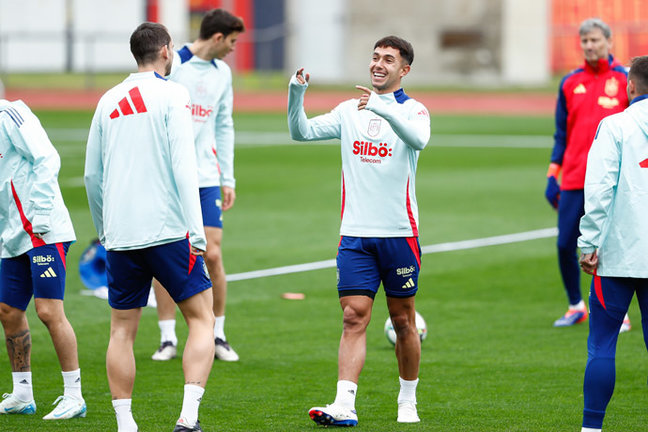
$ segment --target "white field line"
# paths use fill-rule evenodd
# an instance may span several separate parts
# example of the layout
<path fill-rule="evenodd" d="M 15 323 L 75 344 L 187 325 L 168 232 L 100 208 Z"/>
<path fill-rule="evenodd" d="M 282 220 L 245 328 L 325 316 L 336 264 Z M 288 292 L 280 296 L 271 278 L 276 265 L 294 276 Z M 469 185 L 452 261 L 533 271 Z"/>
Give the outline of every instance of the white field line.
<path fill-rule="evenodd" d="M 557 228 L 546 228 L 537 230 L 511 234 L 476 239 L 454 242 L 443 243 L 425 246 L 421 248 L 423 254 L 455 251 L 496 245 L 500 245 L 546 238 L 557 236 Z M 309 271 L 336 267 L 336 259 L 331 259 L 307 263 L 266 269 L 227 275 L 227 282 L 244 280 Z"/>
<path fill-rule="evenodd" d="M 551 136 L 537 135 L 487 135 L 465 134 L 458 135 L 448 134 L 431 134 L 430 145 L 436 147 L 477 147 L 500 148 L 550 148 L 554 145 Z M 335 140 L 329 140 L 306 143 L 293 141 L 288 132 L 270 132 L 236 131 L 235 135 L 236 145 L 242 147 L 257 147 L 282 145 L 286 146 L 293 145 L 311 145 L 315 144 L 338 145 L 339 141 Z M 55 145 L 60 141 L 86 142 L 89 130 L 81 129 L 48 128 L 48 134 Z"/>

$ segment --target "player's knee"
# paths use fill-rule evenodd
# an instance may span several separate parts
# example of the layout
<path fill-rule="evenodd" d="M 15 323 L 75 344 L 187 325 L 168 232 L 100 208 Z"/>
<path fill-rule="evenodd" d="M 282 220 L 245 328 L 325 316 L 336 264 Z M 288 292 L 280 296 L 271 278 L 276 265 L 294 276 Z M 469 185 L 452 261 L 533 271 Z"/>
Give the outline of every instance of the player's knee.
<path fill-rule="evenodd" d="M 36 311 L 38 316 L 41 321 L 48 327 L 61 319 L 58 311 L 54 308 L 47 305 L 36 305 Z"/>
<path fill-rule="evenodd" d="M 0 320 L 4 326 L 10 325 L 10 324 L 18 322 L 21 320 L 24 313 L 18 309 L 12 307 L 4 303 L 0 303 Z"/>
<path fill-rule="evenodd" d="M 403 339 L 405 337 L 409 334 L 417 334 L 415 322 L 409 320 L 408 316 L 405 314 L 395 316 L 391 317 L 392 322 L 397 338 Z"/>
<path fill-rule="evenodd" d="M 344 330 L 363 330 L 367 327 L 369 320 L 369 315 L 351 306 L 344 307 L 343 316 L 343 324 Z"/>
<path fill-rule="evenodd" d="M 207 262 L 210 267 L 215 266 L 220 266 L 222 259 L 222 255 L 220 247 L 210 247 L 204 254 L 204 258 Z"/>
<path fill-rule="evenodd" d="M 213 313 L 211 309 L 203 308 L 196 308 L 191 310 L 186 311 L 185 317 L 187 324 L 190 328 L 199 327 L 203 327 L 213 329 L 215 323 L 215 319 Z"/>

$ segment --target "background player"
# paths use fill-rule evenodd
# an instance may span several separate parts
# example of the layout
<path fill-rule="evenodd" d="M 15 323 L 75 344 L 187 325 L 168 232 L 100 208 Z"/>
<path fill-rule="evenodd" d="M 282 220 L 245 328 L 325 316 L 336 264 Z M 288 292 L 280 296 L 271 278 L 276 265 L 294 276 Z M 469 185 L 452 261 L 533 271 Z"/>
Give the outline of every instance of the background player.
<path fill-rule="evenodd" d="M 645 198 L 648 194 L 648 55 L 632 60 L 627 90 L 631 105 L 624 112 L 604 119 L 601 123 L 589 153 L 585 183 L 585 214 L 580 224 L 582 234 L 577 242 L 582 252 L 580 263 L 586 272 L 594 275 L 590 292 L 590 331 L 588 341 L 588 357 L 584 380 L 584 393 L 583 432 L 595 432 L 601 430 L 606 408 L 614 390 L 616 345 L 620 327 L 635 291 L 641 309 L 644 340 L 648 348 L 648 219 L 648 202 Z"/>
<path fill-rule="evenodd" d="M 231 69 L 222 59 L 233 50 L 238 37 L 244 30 L 243 20 L 222 9 L 215 9 L 206 14 L 202 21 L 198 39 L 180 49 L 175 59 L 170 79 L 183 85 L 189 90 L 192 104 L 193 125 L 204 230 L 207 241 L 207 248 L 204 256 L 212 283 L 213 297 L 215 357 L 225 361 L 236 361 L 240 358 L 227 341 L 224 330 L 227 285 L 222 256 L 222 212 L 231 208 L 235 202 L 234 155 L 234 131 L 232 115 L 233 98 Z M 164 289 L 156 281 L 155 288 L 161 337 L 161 347 L 151 356 L 155 360 L 168 360 L 176 356 L 177 337 L 175 333 L 175 305 Z"/>
<path fill-rule="evenodd" d="M 582 299 L 580 287 L 580 271 L 576 249 L 580 219 L 584 213 L 584 196 L 583 191 L 588 151 L 594 138 L 596 128 L 602 118 L 621 111 L 629 104 L 625 90 L 627 81 L 625 68 L 610 55 L 612 36 L 609 26 L 598 18 L 584 20 L 579 29 L 580 40 L 585 60 L 584 65 L 565 76 L 560 85 L 555 118 L 556 125 L 555 140 L 547 176 L 546 198 L 552 206 L 558 210 L 558 237 L 557 241 L 559 267 L 569 303 L 568 311 L 553 324 L 557 327 L 569 326 L 585 321 L 588 315 L 585 303 Z M 622 332 L 630 329 L 630 322 L 627 316 Z M 557 183 L 562 168 L 562 184 Z"/>
<path fill-rule="evenodd" d="M 69 214 L 65 206 L 57 180 L 60 167 L 60 158 L 37 118 L 23 102 L 0 100 L 0 247 L 2 258 L 0 269 L 0 318 L 4 330 L 8 354 L 12 369 L 13 389 L 12 394 L 5 394 L 0 406 L 0 414 L 34 414 L 36 410 L 32 388 L 31 365 L 31 335 L 25 311 L 33 295 L 37 315 L 48 329 L 61 366 L 65 392 L 53 403 L 59 405 L 43 419 L 65 419 L 86 416 L 86 405 L 82 396 L 76 337 L 74 331 L 65 314 L 63 302 L 66 276 L 66 255 L 71 242 L 76 240 Z"/>
<path fill-rule="evenodd" d="M 164 80 L 163 76 L 169 73 L 173 58 L 173 43 L 165 27 L 154 23 L 144 23 L 135 30 L 130 39 L 130 47 L 138 65 L 138 71 L 110 90 L 99 101 L 90 129 L 86 154 L 85 181 L 92 217 L 99 238 L 107 250 L 109 301 L 111 308 L 111 331 L 106 362 L 108 379 L 120 432 L 138 431 L 131 412 L 131 400 L 136 371 L 133 347 L 142 308 L 147 302 L 153 276 L 161 281 L 179 306 L 189 327 L 189 334 L 183 356 L 183 368 L 185 379 L 183 407 L 174 431 L 199 431 L 198 410 L 213 361 L 214 347 L 212 340 L 213 316 L 211 309 L 212 296 L 201 253 L 206 243 L 200 217 L 200 206 L 191 120 L 189 93 L 181 85 Z"/>
<path fill-rule="evenodd" d="M 355 409 L 357 384 L 366 356 L 366 328 L 370 321 L 373 302 L 381 281 L 385 289 L 390 316 L 397 334 L 396 351 L 400 377 L 400 392 L 398 396 L 398 422 L 420 422 L 416 408 L 416 395 L 420 358 L 420 342 L 415 322 L 415 297 L 420 263 L 420 249 L 418 241 L 418 212 L 415 193 L 415 175 L 419 152 L 427 145 L 430 135 L 430 123 L 428 111 L 423 105 L 408 97 L 401 88 L 401 80 L 410 70 L 414 54 L 410 43 L 396 36 L 388 36 L 376 42 L 369 68 L 373 91 L 361 86 L 356 86 L 361 92 L 360 98 L 343 102 L 329 113 L 308 120 L 303 108 L 303 100 L 310 76 L 301 69 L 291 78 L 289 92 L 288 123 L 292 138 L 301 141 L 341 138 L 342 172 L 342 210 L 341 237 L 337 259 L 339 300 L 343 311 L 343 331 L 339 346 L 337 395 L 332 405 L 311 408 L 309 415 L 318 424 L 329 425 L 356 426 L 358 419 Z"/>

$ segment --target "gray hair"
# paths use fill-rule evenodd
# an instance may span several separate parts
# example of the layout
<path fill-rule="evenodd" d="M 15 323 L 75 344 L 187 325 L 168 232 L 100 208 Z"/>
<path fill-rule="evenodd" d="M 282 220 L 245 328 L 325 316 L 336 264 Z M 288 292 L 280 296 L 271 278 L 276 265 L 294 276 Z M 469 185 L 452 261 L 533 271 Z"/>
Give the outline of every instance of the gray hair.
<path fill-rule="evenodd" d="M 582 36 L 590 32 L 595 28 L 597 28 L 601 30 L 606 39 L 610 39 L 612 35 L 612 32 L 610 28 L 605 22 L 598 18 L 591 18 L 584 20 L 581 24 L 579 28 L 579 35 Z"/>

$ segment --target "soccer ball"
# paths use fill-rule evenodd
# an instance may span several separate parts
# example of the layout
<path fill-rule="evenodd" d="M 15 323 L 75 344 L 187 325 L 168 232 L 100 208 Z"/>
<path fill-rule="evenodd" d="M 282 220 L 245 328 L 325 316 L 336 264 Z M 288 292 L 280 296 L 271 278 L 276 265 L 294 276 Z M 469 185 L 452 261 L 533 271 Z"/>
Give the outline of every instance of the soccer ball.
<path fill-rule="evenodd" d="M 415 320 L 418 332 L 421 342 L 427 337 L 427 326 L 425 321 L 423 317 L 417 312 L 416 313 Z M 389 342 L 394 346 L 396 342 L 396 334 L 391 321 L 390 317 L 388 317 L 385 323 L 384 328 L 384 332 Z"/>

